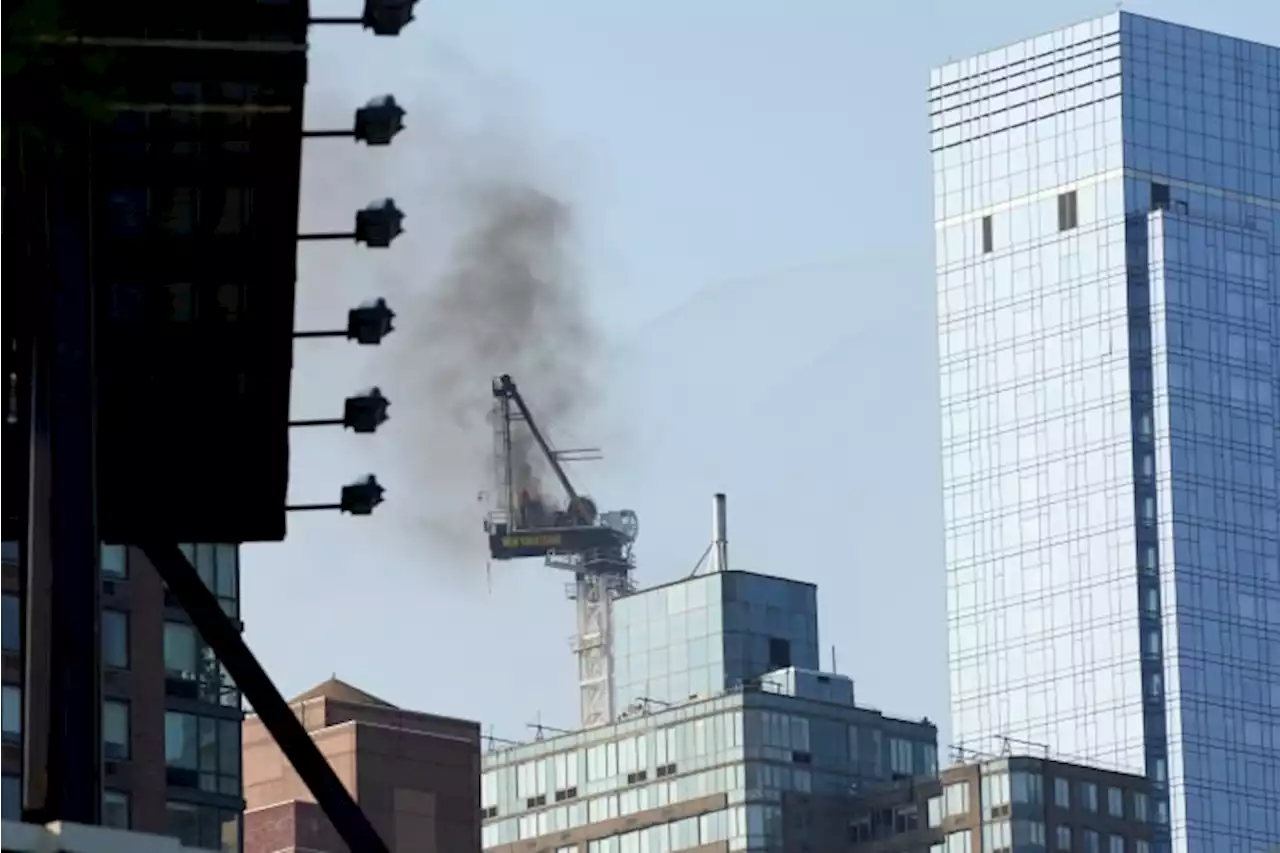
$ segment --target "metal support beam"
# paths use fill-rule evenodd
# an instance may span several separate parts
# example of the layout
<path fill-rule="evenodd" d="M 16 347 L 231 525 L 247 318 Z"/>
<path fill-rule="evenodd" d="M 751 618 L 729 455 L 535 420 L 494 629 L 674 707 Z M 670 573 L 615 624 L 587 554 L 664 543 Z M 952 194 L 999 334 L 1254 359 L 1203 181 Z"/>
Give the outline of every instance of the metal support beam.
<path fill-rule="evenodd" d="M 217 600 L 177 545 L 147 544 L 140 547 L 188 615 L 206 643 L 210 646 L 259 717 L 352 853 L 389 853 L 388 848 L 347 790 L 245 643 L 240 633 L 222 610 Z"/>
<path fill-rule="evenodd" d="M 25 708 L 32 738 L 48 738 L 43 745 L 29 739 L 23 752 L 29 780 L 25 783 L 24 813 L 36 820 L 98 824 L 101 805 L 101 706 L 99 544 L 96 519 L 95 445 L 94 301 L 90 257 L 91 211 L 88 121 L 66 121 L 64 139 L 71 140 L 56 166 L 49 161 L 43 203 L 47 205 L 48 255 L 42 259 L 48 324 L 37 324 L 33 448 L 35 458 L 30 526 L 27 544 L 26 619 L 30 695 Z M 40 642 L 47 642 L 48 656 L 44 662 L 32 659 Z M 38 766 L 42 745 L 48 746 L 43 769 Z M 47 682 L 38 675 L 41 664 L 46 664 Z"/>

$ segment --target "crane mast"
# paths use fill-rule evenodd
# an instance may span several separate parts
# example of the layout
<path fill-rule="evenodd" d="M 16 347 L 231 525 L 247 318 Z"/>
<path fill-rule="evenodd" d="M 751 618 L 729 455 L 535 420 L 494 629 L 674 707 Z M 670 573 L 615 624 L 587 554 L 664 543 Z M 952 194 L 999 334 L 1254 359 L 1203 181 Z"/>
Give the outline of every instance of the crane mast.
<path fill-rule="evenodd" d="M 551 447 L 510 375 L 503 375 L 493 381 L 494 412 L 495 503 L 485 524 L 492 559 L 501 560 L 541 557 L 548 566 L 574 574 L 567 592 L 576 605 L 576 632 L 571 645 L 577 657 L 582 727 L 586 728 L 609 724 L 614 718 L 612 602 L 634 590 L 632 545 L 638 533 L 638 518 L 631 509 L 599 514 L 594 502 L 577 491 L 563 466 L 561 455 Z M 531 476 L 531 459 L 516 459 L 518 445 L 513 439 L 514 424 L 522 424 L 558 482 L 566 503 L 559 508 Z"/>

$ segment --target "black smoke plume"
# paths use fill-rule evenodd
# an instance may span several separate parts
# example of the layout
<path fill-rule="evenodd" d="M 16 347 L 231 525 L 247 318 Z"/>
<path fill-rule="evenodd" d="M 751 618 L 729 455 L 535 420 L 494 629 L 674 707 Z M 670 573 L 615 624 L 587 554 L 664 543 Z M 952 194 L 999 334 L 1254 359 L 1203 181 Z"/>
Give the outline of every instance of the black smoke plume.
<path fill-rule="evenodd" d="M 597 341 L 585 293 L 576 273 L 571 204 L 530 163 L 526 151 L 513 156 L 511 137 L 485 138 L 429 147 L 420 156 L 437 158 L 436 172 L 445 175 L 418 202 L 431 212 L 421 227 L 435 228 L 435 258 L 410 256 L 397 265 L 388 294 L 398 315 L 396 334 L 388 340 L 380 366 L 389 394 L 395 393 L 396 452 L 404 467 L 397 474 L 397 517 L 449 548 L 471 554 L 485 545 L 480 526 L 486 504 L 492 504 L 497 480 L 491 379 L 506 372 L 514 378 L 543 430 L 554 438 L 595 398 L 590 369 Z M 528 430 L 518 422 L 513 428 L 512 467 L 515 483 L 560 506 L 564 503 Z M 408 237 L 389 251 L 420 251 Z M 412 228 L 414 199 L 405 199 Z"/>

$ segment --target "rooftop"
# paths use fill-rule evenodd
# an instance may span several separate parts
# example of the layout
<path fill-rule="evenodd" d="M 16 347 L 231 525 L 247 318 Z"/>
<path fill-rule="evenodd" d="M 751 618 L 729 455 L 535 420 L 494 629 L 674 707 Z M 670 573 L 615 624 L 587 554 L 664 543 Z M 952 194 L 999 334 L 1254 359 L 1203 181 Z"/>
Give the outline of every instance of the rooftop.
<path fill-rule="evenodd" d="M 394 710 L 400 710 L 397 706 L 351 685 L 339 678 L 335 675 L 289 700 L 289 704 L 297 704 L 316 699 L 325 699 L 352 704 L 371 706 Z"/>

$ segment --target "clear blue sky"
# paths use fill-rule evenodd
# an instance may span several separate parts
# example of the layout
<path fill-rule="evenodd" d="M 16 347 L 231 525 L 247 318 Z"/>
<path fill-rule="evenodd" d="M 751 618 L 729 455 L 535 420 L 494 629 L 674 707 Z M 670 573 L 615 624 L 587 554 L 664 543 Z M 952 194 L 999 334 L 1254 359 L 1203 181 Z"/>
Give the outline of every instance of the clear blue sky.
<path fill-rule="evenodd" d="M 941 523 L 927 85 L 929 67 L 1112 10 L 1110 4 L 1003 0 L 867 2 L 427 0 L 403 38 L 388 41 L 341 27 L 313 32 L 309 126 L 344 124 L 352 106 L 389 91 L 416 110 L 392 150 L 370 150 L 337 140 L 306 143 L 303 228 L 342 227 L 356 206 L 389 194 L 409 213 L 409 233 L 382 258 L 347 246 L 307 246 L 300 256 L 298 327 L 339 326 L 345 308 L 378 293 L 377 269 L 428 270 L 443 244 L 431 223 L 449 215 L 427 193 L 432 174 L 455 166 L 429 129 L 439 115 L 523 135 L 578 217 L 581 266 L 608 350 L 597 366 L 608 387 L 594 423 L 557 433 L 561 444 L 603 444 L 608 458 L 577 473 L 604 508 L 633 508 L 640 514 L 639 580 L 663 582 L 689 572 L 710 537 L 710 495 L 721 489 L 730 495 L 730 560 L 736 567 L 818 582 L 821 641 L 856 683 L 859 701 L 898 715 L 936 719 L 946 745 L 948 684 Z M 374 379 L 393 401 L 388 434 L 370 438 L 313 429 L 293 442 L 293 499 L 326 500 L 350 477 L 373 469 L 390 488 L 388 510 L 366 520 L 309 514 L 292 520 L 287 543 L 245 548 L 242 588 L 248 639 L 284 692 L 294 694 L 333 674 L 405 707 L 477 719 L 501 737 L 524 738 L 528 721 L 573 728 L 579 712 L 568 639 L 575 622 L 562 577 L 532 561 L 495 568 L 487 591 L 483 557 L 468 561 L 394 528 L 432 485 L 400 479 L 396 453 L 415 433 L 392 378 L 378 374 L 382 354 L 338 343 L 303 342 L 296 351 L 294 408 L 298 416 L 329 415 L 345 395 Z M 1280 43 L 1280 4 L 1258 0 L 1148 0 L 1124 4 L 1131 11 L 1270 43 Z M 316 13 L 354 11 L 358 0 L 328 0 Z M 415 333 L 403 322 L 387 352 Z M 475 535 L 480 548 L 482 506 L 476 504 Z"/>

